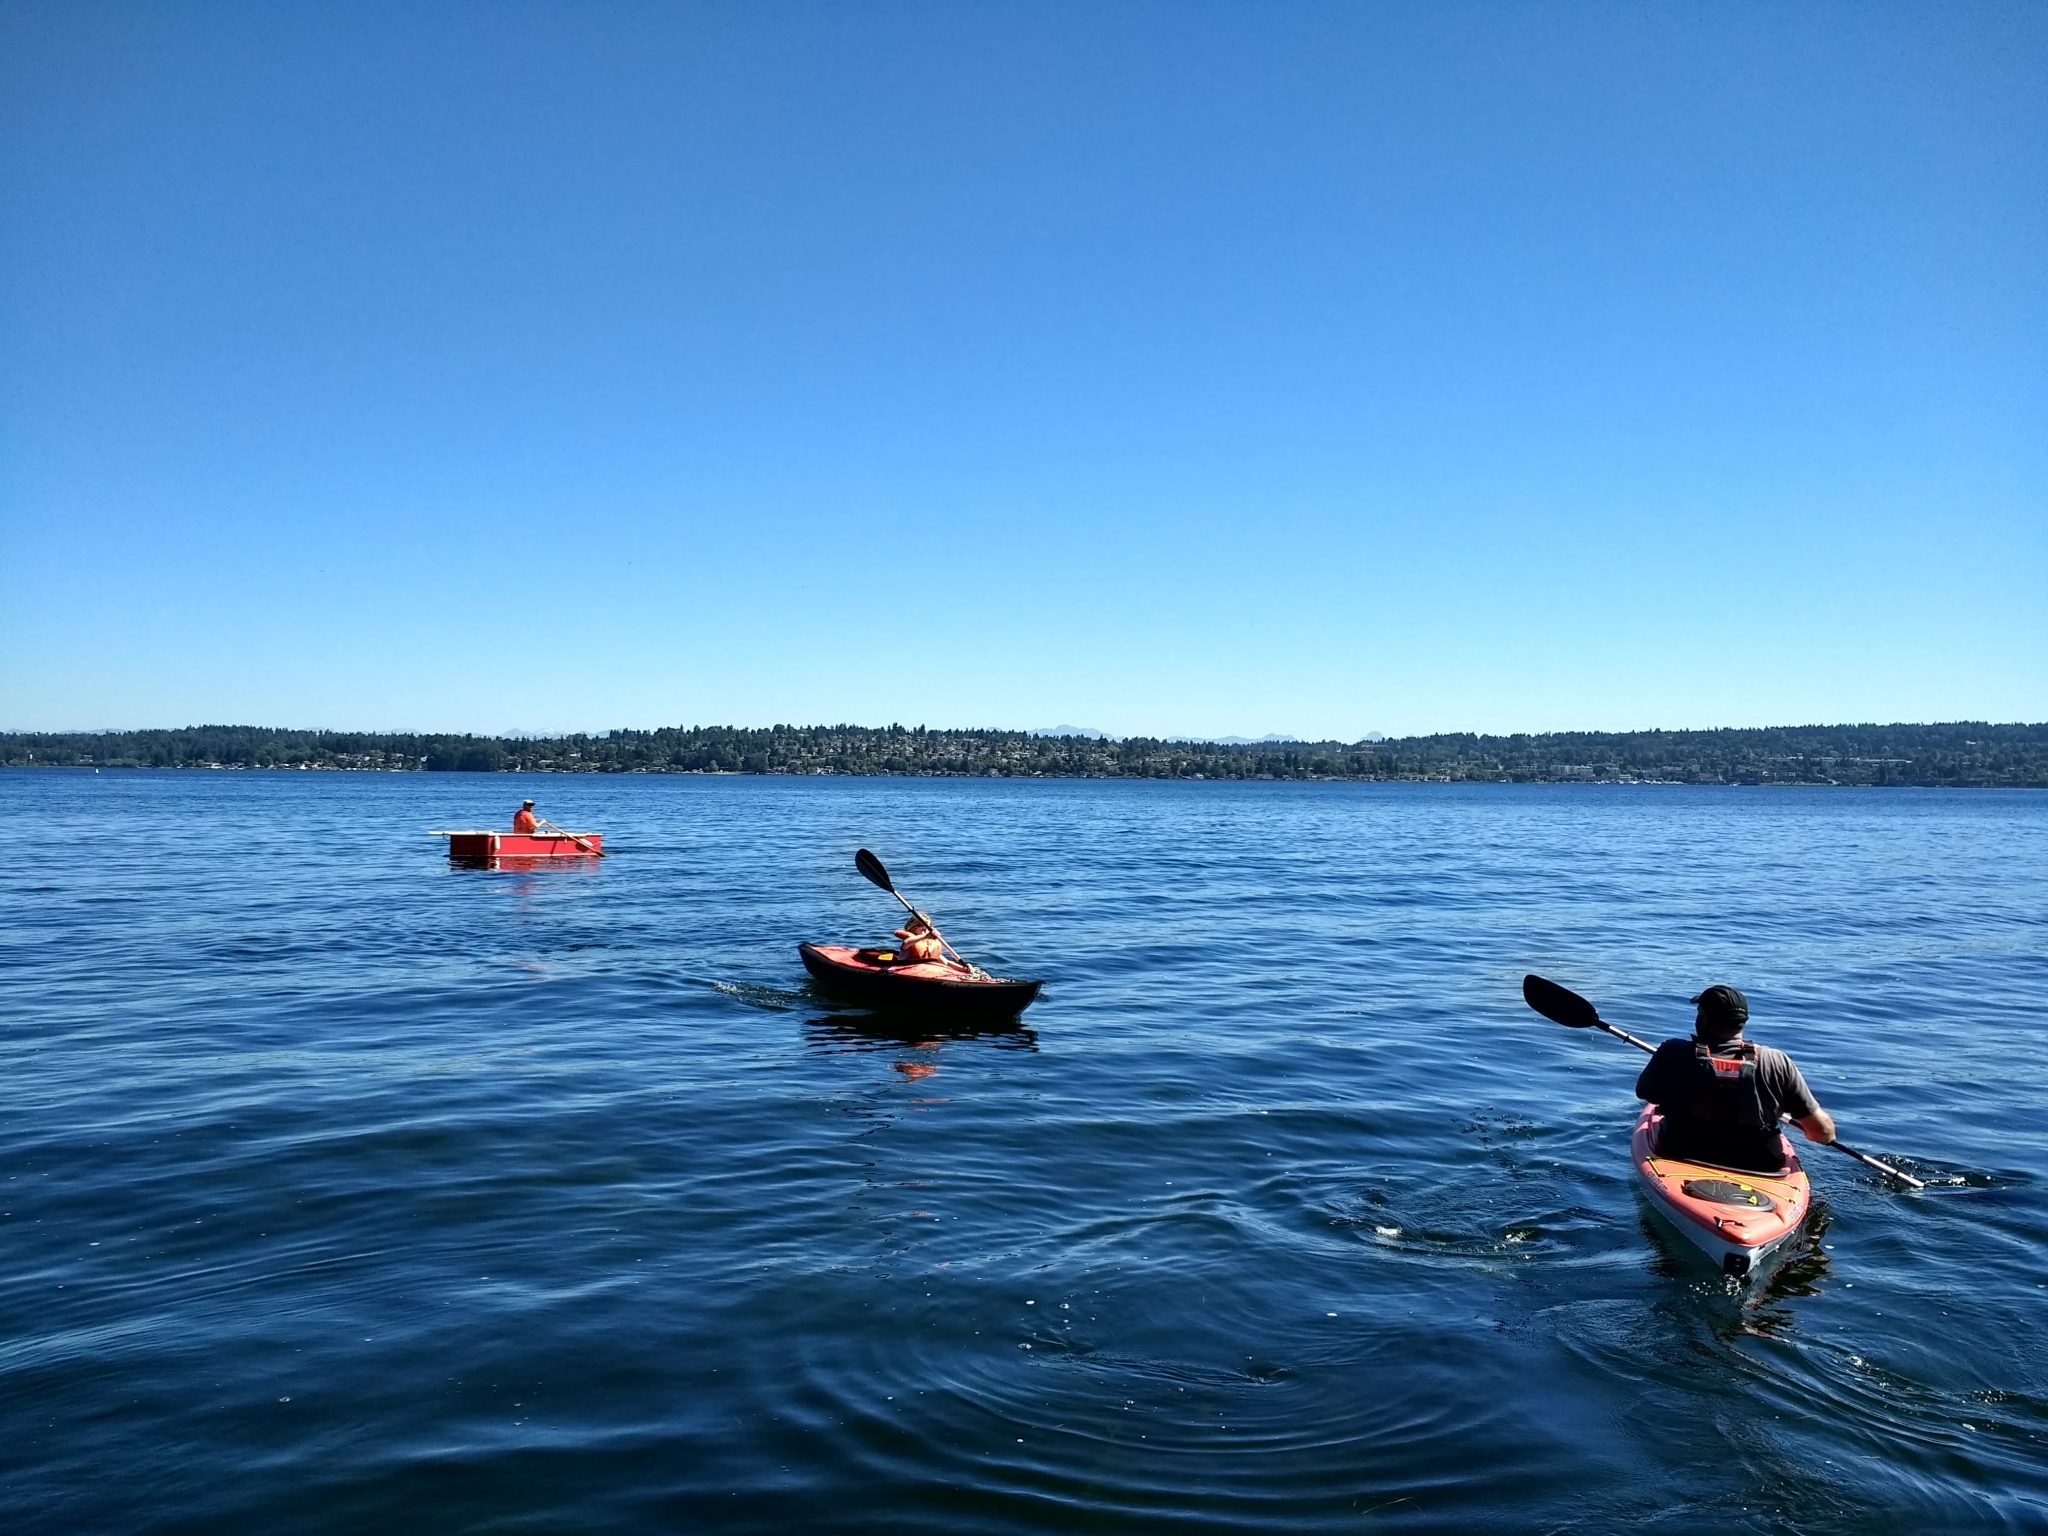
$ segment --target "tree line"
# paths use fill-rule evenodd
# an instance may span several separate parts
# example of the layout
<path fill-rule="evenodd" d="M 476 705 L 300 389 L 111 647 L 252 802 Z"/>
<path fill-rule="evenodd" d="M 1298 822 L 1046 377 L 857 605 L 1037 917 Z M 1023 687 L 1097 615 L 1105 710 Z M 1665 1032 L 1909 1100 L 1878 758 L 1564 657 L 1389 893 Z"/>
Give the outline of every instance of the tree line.
<path fill-rule="evenodd" d="M 1570 732 L 1493 736 L 1461 733 L 1353 742 L 1221 744 L 1134 737 L 1119 740 L 998 730 L 884 726 L 671 727 L 539 738 L 325 731 L 229 725 L 88 733 L 0 733 L 0 766 L 381 770 L 386 771 L 715 773 L 1268 780 L 1317 779 L 2048 787 L 2048 724 L 1819 725 L 1692 731 Z"/>

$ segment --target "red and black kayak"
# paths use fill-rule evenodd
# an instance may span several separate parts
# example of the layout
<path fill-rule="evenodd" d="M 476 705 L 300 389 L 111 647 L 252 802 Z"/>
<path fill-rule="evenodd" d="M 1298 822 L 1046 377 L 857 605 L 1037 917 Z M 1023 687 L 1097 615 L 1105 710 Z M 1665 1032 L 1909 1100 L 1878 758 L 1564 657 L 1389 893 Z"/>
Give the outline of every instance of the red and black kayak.
<path fill-rule="evenodd" d="M 1005 1017 L 1022 1012 L 1037 996 L 1044 981 L 972 975 L 944 961 L 901 961 L 894 950 L 803 943 L 798 946 L 804 965 L 814 979 L 843 998 L 877 1008 Z"/>

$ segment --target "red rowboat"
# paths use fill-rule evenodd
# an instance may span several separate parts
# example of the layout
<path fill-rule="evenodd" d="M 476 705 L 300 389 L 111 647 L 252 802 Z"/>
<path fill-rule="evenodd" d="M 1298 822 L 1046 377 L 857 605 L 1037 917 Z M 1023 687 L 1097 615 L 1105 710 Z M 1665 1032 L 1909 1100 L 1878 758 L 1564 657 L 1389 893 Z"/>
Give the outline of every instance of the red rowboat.
<path fill-rule="evenodd" d="M 434 833 L 449 838 L 449 857 L 454 860 L 473 861 L 505 858 L 538 859 L 597 857 L 604 841 L 600 833 L 518 833 L 489 830 L 449 830 Z"/>

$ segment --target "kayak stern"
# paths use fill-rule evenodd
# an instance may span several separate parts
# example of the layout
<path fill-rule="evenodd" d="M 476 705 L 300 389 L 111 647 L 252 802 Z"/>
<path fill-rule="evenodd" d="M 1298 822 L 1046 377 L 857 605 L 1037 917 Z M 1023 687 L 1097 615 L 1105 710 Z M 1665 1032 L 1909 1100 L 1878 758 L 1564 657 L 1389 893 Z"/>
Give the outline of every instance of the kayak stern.
<path fill-rule="evenodd" d="M 1779 1136 L 1785 1164 L 1776 1172 L 1762 1173 L 1666 1158 L 1656 1152 L 1656 1136 L 1663 1117 L 1646 1104 L 1636 1123 L 1630 1147 L 1638 1182 L 1655 1210 L 1731 1278 L 1753 1278 L 1802 1225 L 1811 1201 L 1811 1185 L 1789 1141 Z"/>

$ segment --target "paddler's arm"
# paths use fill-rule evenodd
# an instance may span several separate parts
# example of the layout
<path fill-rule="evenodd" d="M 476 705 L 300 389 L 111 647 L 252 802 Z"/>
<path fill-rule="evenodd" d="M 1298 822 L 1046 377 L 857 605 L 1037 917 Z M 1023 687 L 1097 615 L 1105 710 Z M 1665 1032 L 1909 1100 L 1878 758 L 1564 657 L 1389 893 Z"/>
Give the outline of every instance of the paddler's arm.
<path fill-rule="evenodd" d="M 933 960 L 972 976 L 978 969 L 949 951 L 936 927 L 928 930 L 934 946 L 934 951 L 931 956 Z"/>
<path fill-rule="evenodd" d="M 1823 1144 L 1830 1144 L 1835 1140 L 1836 1134 L 1835 1124 L 1826 1110 L 1816 1106 L 1812 1113 L 1796 1117 L 1794 1121 L 1808 1140 Z"/>
<path fill-rule="evenodd" d="M 1819 1105 L 1795 1063 L 1781 1052 L 1767 1052 L 1759 1050 L 1759 1072 L 1768 1070 L 1774 1079 L 1777 1098 L 1789 1118 L 1811 1142 L 1831 1144 L 1835 1138 L 1835 1125 L 1830 1115 Z"/>
<path fill-rule="evenodd" d="M 1658 1047 L 1640 1073 L 1635 1091 L 1638 1098 L 1653 1103 L 1664 1103 L 1673 1085 L 1671 1079 L 1672 1045 L 1676 1044 L 1685 1052 L 1689 1053 L 1689 1046 L 1684 1042 L 1668 1041 Z"/>

